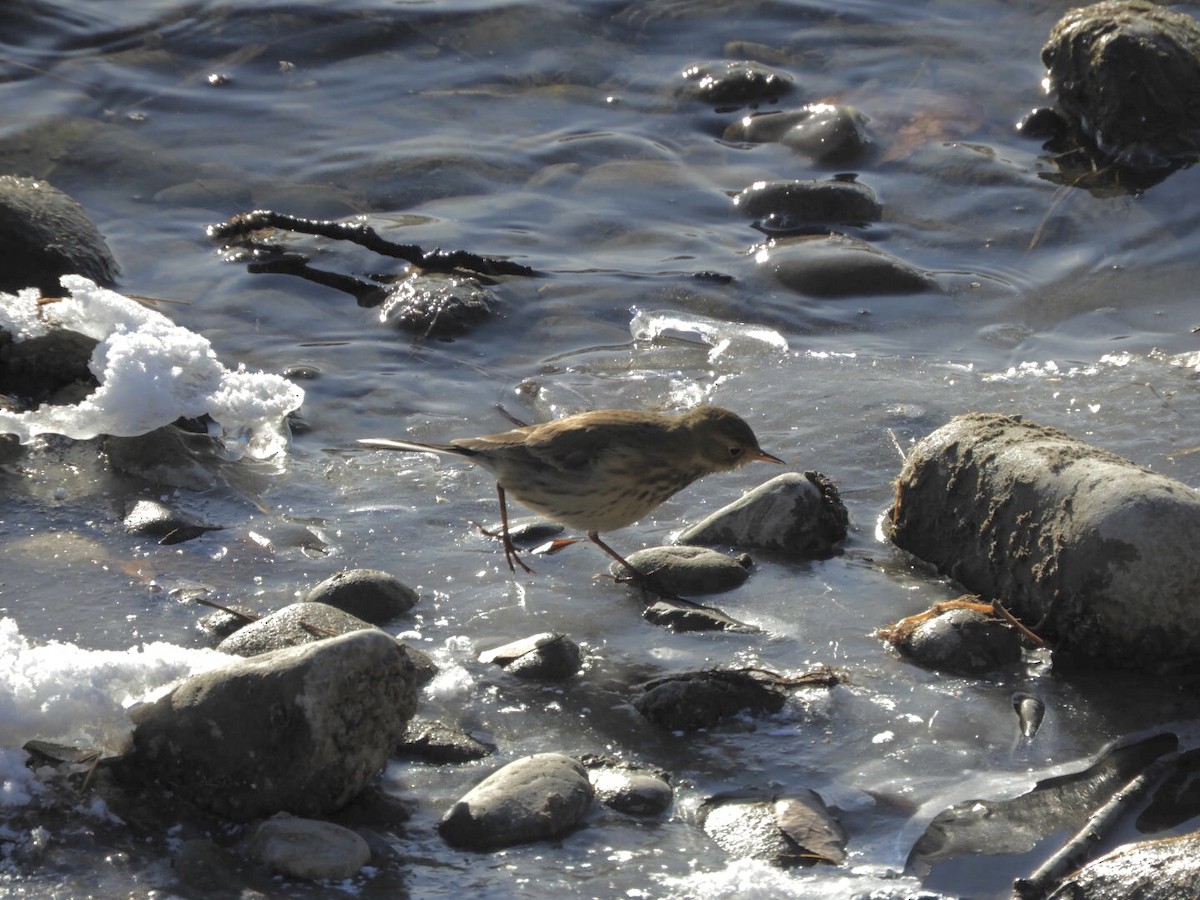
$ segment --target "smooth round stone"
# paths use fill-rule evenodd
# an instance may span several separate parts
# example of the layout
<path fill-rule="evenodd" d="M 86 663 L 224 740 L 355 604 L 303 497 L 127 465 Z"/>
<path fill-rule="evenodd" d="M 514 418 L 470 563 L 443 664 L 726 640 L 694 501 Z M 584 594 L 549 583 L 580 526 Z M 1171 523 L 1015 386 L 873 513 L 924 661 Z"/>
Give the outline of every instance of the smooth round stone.
<path fill-rule="evenodd" d="M 592 801 L 593 790 L 583 766 L 575 759 L 559 753 L 544 753 L 518 759 L 495 772 L 467 793 L 446 812 L 438 826 L 439 832 L 451 846 L 478 849 L 491 849 L 558 837 L 577 825 Z"/>
<path fill-rule="evenodd" d="M 879 220 L 883 212 L 874 191 L 868 186 L 853 180 L 835 179 L 823 180 L 807 179 L 757 182 L 734 196 L 733 203 L 739 212 L 752 217 L 761 217 L 770 215 L 785 216 L 796 222 L 847 224 L 860 224 Z"/>
<path fill-rule="evenodd" d="M 764 102 L 774 102 L 792 90 L 794 82 L 792 76 L 782 71 L 751 61 L 724 61 L 714 63 L 691 65 L 682 72 L 686 83 L 683 92 L 689 98 L 715 106 L 728 108 Z"/>
<path fill-rule="evenodd" d="M 369 569 L 355 569 L 337 573 L 314 586 L 305 597 L 305 602 L 320 603 L 337 608 L 372 624 L 381 625 L 408 613 L 418 601 L 417 592 L 386 572 Z"/>
<path fill-rule="evenodd" d="M 263 822 L 256 827 L 251 838 L 249 849 L 252 856 L 273 871 L 294 878 L 309 880 L 344 879 L 353 876 L 370 860 L 370 850 L 365 840 L 355 832 L 330 822 L 292 817 L 276 817 Z"/>
<path fill-rule="evenodd" d="M 912 633 L 903 649 L 910 658 L 921 665 L 941 671 L 962 674 L 979 674 L 1016 663 L 1021 659 L 1021 637 L 1012 627 L 997 619 L 969 609 L 951 609 L 919 624 Z"/>
<path fill-rule="evenodd" d="M 634 816 L 657 816 L 667 811 L 673 801 L 673 791 L 665 779 L 649 772 L 630 768 L 605 766 L 588 770 L 597 801 L 615 810 Z"/>
<path fill-rule="evenodd" d="M 863 241 L 841 235 L 801 236 L 778 239 L 770 243 L 764 264 L 782 285 L 801 294 L 825 298 L 909 294 L 938 290 L 937 283 L 928 273 Z"/>
<path fill-rule="evenodd" d="M 660 589 L 679 595 L 714 593 L 730 590 L 743 584 L 749 577 L 748 564 L 709 548 L 685 545 L 656 547 L 639 550 L 627 556 L 626 560 L 641 573 L 651 578 Z M 614 562 L 609 568 L 614 577 L 628 577 L 628 571 L 620 564 Z"/>

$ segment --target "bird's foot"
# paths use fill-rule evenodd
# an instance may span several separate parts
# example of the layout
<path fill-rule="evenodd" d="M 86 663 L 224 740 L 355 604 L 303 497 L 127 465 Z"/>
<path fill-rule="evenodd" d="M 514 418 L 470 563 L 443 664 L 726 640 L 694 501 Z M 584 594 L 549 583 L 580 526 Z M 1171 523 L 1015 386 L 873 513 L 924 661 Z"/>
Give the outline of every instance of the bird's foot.
<path fill-rule="evenodd" d="M 484 536 L 502 541 L 506 559 L 510 569 L 515 574 L 517 566 L 530 575 L 537 573 L 521 559 L 520 553 L 511 538 L 506 527 L 498 530 L 488 528 L 479 522 L 470 521 Z"/>

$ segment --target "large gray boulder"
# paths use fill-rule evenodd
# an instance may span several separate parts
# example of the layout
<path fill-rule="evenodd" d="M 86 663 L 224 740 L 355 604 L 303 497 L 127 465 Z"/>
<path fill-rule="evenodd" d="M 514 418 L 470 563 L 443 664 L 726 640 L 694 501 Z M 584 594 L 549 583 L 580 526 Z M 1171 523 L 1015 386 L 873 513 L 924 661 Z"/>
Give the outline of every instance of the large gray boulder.
<path fill-rule="evenodd" d="M 379 630 L 363 630 L 307 645 L 270 652 L 191 678 L 154 703 L 135 708 L 131 713 L 135 725 L 132 769 L 165 784 L 197 806 L 238 822 L 286 812 L 302 816 L 321 816 L 344 806 L 371 782 L 402 738 L 416 704 L 414 666 L 394 639 Z"/>
<path fill-rule="evenodd" d="M 973 592 L 999 601 L 1053 645 L 1056 662 L 1082 662 L 1154 670 L 1195 666 L 1200 651 L 1200 556 L 1195 551 L 1195 536 L 1200 533 L 1200 491 L 1058 431 L 1002 415 L 972 414 L 957 417 L 912 448 L 897 482 L 894 503 L 884 527 L 894 544 L 933 564 Z"/>

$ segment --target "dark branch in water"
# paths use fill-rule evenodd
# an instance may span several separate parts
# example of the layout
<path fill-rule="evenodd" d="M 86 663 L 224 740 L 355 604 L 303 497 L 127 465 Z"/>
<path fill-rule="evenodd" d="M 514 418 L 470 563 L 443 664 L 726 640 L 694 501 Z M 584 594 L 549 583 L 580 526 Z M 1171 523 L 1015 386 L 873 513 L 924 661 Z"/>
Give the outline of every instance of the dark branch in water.
<path fill-rule="evenodd" d="M 210 239 L 246 239 L 253 231 L 272 228 L 351 242 L 382 255 L 403 260 L 425 271 L 444 273 L 467 272 L 485 276 L 536 276 L 538 272 L 527 266 L 507 260 L 483 256 L 466 251 L 437 249 L 426 251 L 417 245 L 395 243 L 384 239 L 368 225 L 360 223 L 307 219 L 266 210 L 257 210 L 233 216 L 223 224 L 209 226 L 206 230 Z M 252 247 L 259 246 L 252 241 L 246 241 Z"/>

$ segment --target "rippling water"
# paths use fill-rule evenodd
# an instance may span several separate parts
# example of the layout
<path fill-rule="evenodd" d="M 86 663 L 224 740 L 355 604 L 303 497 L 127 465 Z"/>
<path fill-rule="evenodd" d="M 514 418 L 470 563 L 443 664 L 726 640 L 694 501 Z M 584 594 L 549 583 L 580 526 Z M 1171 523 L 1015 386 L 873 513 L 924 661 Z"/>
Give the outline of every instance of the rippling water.
<path fill-rule="evenodd" d="M 382 896 L 402 885 L 415 895 L 561 893 L 572 896 L 847 896 L 897 882 L 909 849 L 934 813 L 965 798 L 1016 794 L 1056 767 L 1075 767 L 1109 740 L 1180 713 L 1135 679 L 1052 677 L 1036 658 L 1023 671 L 974 681 L 931 675 L 897 660 L 870 635 L 876 627 L 958 593 L 875 536 L 905 446 L 969 409 L 1016 413 L 1066 430 L 1193 484 L 1200 483 L 1194 350 L 1197 172 L 1185 169 L 1144 193 L 1098 196 L 1058 185 L 1039 145 L 1017 135 L 1013 123 L 1041 101 L 1039 47 L 1066 5 L 1035 2 L 530 2 L 21 2 L 0 9 L 0 170 L 45 177 L 85 205 L 122 263 L 121 290 L 154 298 L 171 318 L 211 339 L 223 361 L 274 371 L 310 366 L 303 431 L 280 466 L 240 467 L 226 487 L 172 499 L 230 529 L 171 549 L 122 534 L 118 512 L 135 485 L 114 478 L 90 449 L 41 448 L 0 473 L 4 559 L 0 606 L 25 637 L 120 651 L 150 640 L 200 648 L 190 590 L 269 611 L 343 567 L 381 567 L 420 589 L 423 600 L 404 629 L 443 666 L 420 711 L 492 738 L 501 754 L 476 769 L 392 764 L 385 784 L 415 809 L 396 832 L 397 870 L 341 888 Z M 852 514 L 845 554 L 816 564 L 761 557 L 747 586 L 717 602 L 765 635 L 674 635 L 645 624 L 628 589 L 592 579 L 605 561 L 586 544 L 535 564 L 537 576 L 510 578 L 501 553 L 467 523 L 494 518 L 494 489 L 485 474 L 427 457 L 349 452 L 355 437 L 400 436 L 434 440 L 507 428 L 498 406 L 527 421 L 594 407 L 676 407 L 705 398 L 742 412 L 769 451 L 835 480 Z M 413 339 L 331 289 L 222 262 L 203 227 L 257 206 L 315 218 L 361 216 L 390 239 L 514 258 L 542 274 L 498 283 L 499 316 L 452 341 Z M 645 824 L 600 811 L 566 840 L 488 855 L 451 853 L 432 830 L 443 809 L 498 763 L 541 750 L 615 753 L 672 771 L 680 799 L 668 818 Z M 803 297 L 774 279 L 763 235 L 733 209 L 729 196 L 760 179 L 825 177 L 849 169 L 879 193 L 885 217 L 856 235 L 937 277 L 938 289 L 908 296 Z M 853 105 L 868 117 L 875 146 L 853 166 L 817 166 L 781 144 L 740 145 L 719 138 L 739 112 L 715 111 L 679 93 L 689 64 L 753 57 L 793 74 L 797 89 L 780 108 L 822 100 Z M 827 699 L 685 737 L 658 733 L 630 712 L 620 686 L 646 673 L 716 665 L 758 665 L 794 675 L 822 662 L 844 667 L 852 679 Z M 696 804 L 718 790 L 811 787 L 844 812 L 852 858 L 843 868 L 787 872 L 726 857 L 691 820 Z M 45 872 L 13 875 L 12 889 L 65 896 L 100 870 L 102 897 L 171 883 L 156 853 L 112 854 L 122 839 L 97 836 Z M 555 689 L 518 685 L 472 661 L 480 647 L 543 630 L 563 630 L 586 647 L 589 665 L 579 679 Z M 657 543 L 772 474 L 747 469 L 698 484 L 610 540 L 623 551 Z M 964 865 L 932 888 L 1001 897 L 1036 861 Z M 311 237 L 297 242 L 321 267 L 357 275 L 400 271 L 397 263 Z M 663 320 L 702 321 L 734 335 L 728 345 L 634 338 L 642 324 Z M 1009 699 L 1015 689 L 1039 694 L 1050 710 L 1036 741 L 1019 745 Z M 744 335 L 738 324 L 769 330 L 770 341 Z"/>

